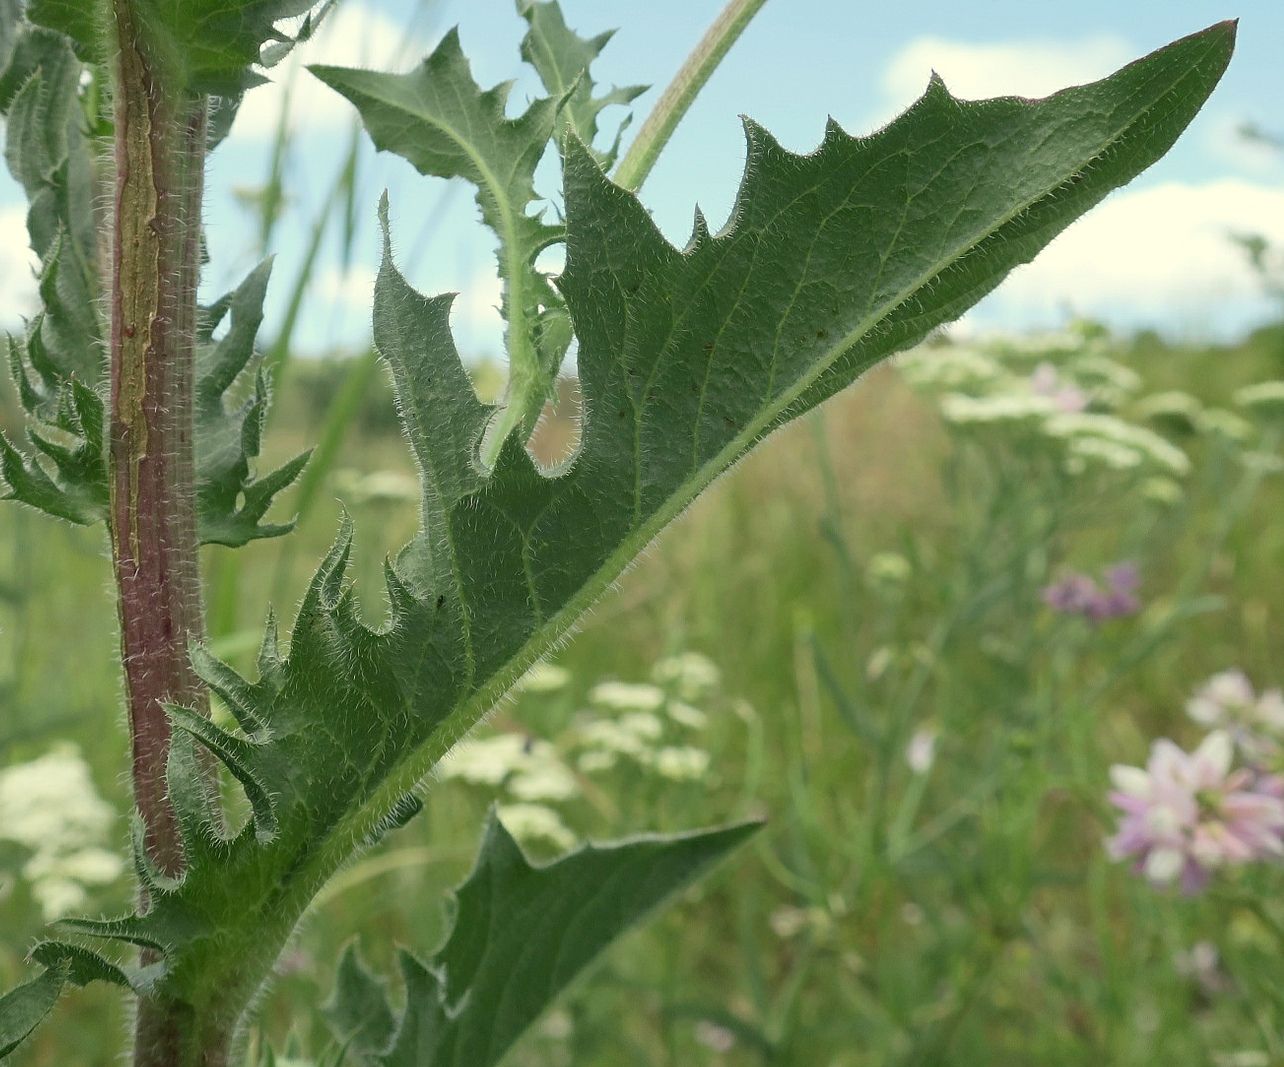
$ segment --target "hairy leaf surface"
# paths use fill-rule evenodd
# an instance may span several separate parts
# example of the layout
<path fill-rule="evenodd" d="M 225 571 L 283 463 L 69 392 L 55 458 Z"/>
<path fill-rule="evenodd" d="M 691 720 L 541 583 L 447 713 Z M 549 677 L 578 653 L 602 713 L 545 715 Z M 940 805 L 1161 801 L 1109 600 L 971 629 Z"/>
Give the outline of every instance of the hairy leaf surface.
<path fill-rule="evenodd" d="M 815 154 L 796 156 L 749 123 L 748 165 L 730 225 L 714 236 L 700 218 L 685 250 L 668 244 L 635 196 L 611 184 L 583 144 L 568 139 L 565 158 L 568 264 L 559 284 L 576 327 L 585 415 L 580 453 L 554 477 L 537 469 L 517 438 L 509 438 L 492 468 L 478 454 L 491 411 L 477 401 L 449 334 L 450 298 L 422 297 L 398 273 L 388 245 L 376 289 L 375 340 L 392 369 L 403 420 L 421 470 L 422 530 L 387 570 L 388 620 L 378 631 L 365 626 L 346 576 L 352 537 L 347 527 L 311 582 L 284 655 L 270 625 L 254 682 L 197 648 L 193 664 L 238 724 L 226 730 L 185 709 L 172 708 L 171 796 L 182 831 L 187 870 L 178 884 L 143 870 L 153 907 L 146 915 L 68 924 L 84 934 L 157 947 L 167 959 L 157 987 L 217 1022 L 236 1017 L 253 996 L 313 894 L 351 854 L 404 819 L 423 776 L 526 670 L 552 649 L 647 544 L 708 485 L 772 430 L 830 397 L 870 366 L 959 315 L 1090 207 L 1162 155 L 1203 104 L 1229 60 L 1235 28 L 1225 23 L 1164 48 L 1102 81 L 1039 100 L 958 101 L 936 79 L 907 114 L 869 138 L 852 138 L 832 124 Z M 242 783 L 254 814 L 228 836 L 197 772 L 197 745 L 208 749 Z"/>
<path fill-rule="evenodd" d="M 238 289 L 203 311 L 198 332 L 198 376 L 195 401 L 198 521 L 200 542 L 237 547 L 251 540 L 280 536 L 293 530 L 293 523 L 269 524 L 260 523 L 276 494 L 292 483 L 306 464 L 309 453 L 302 453 L 280 468 L 258 479 L 252 473 L 251 464 L 259 455 L 270 390 L 254 347 L 271 270 L 270 260 L 251 273 Z M 253 385 L 249 397 L 239 404 L 229 404 L 228 394 L 246 374 L 252 375 Z M 227 332 L 217 341 L 212 336 L 226 317 L 231 319 Z"/>
<path fill-rule="evenodd" d="M 41 306 L 30 319 L 21 338 L 10 336 L 6 343 L 8 365 L 20 403 L 27 416 L 30 451 L 24 453 L 0 433 L 0 475 L 8 487 L 6 496 L 78 524 L 91 524 L 106 514 L 108 495 L 103 432 L 104 405 L 98 393 L 105 371 L 97 296 L 98 237 L 95 224 L 93 163 L 78 95 L 81 64 L 62 35 L 22 23 L 12 23 L 7 62 L 0 72 L 0 113 L 6 117 L 5 159 L 13 176 L 22 185 L 29 203 L 27 222 L 31 248 L 39 262 L 38 292 Z"/>
<path fill-rule="evenodd" d="M 595 86 L 589 69 L 615 34 L 612 30 L 590 38 L 582 38 L 567 26 L 559 4 L 553 0 L 545 2 L 518 1 L 518 6 L 529 27 L 521 45 L 521 55 L 538 73 L 544 86 L 553 98 L 564 101 L 559 117 L 564 127 L 569 127 L 590 148 L 606 170 L 615 163 L 623 133 L 629 124 L 631 115 L 623 119 L 609 148 L 603 151 L 593 148 L 599 129 L 599 117 L 605 109 L 614 105 L 628 105 L 646 90 L 647 86 L 614 87 L 602 96 L 594 96 Z"/>
<path fill-rule="evenodd" d="M 312 66 L 311 72 L 356 104 L 375 147 L 401 155 L 423 174 L 445 178 L 462 177 L 475 186 L 482 219 L 499 237 L 498 256 L 510 367 L 510 407 L 514 420 L 506 429 L 522 428 L 527 437 L 547 398 L 570 339 L 562 304 L 534 263 L 539 251 L 563 238 L 562 231 L 528 212 L 537 199 L 533 175 L 554 133 L 560 100 L 552 96 L 535 100 L 519 118 L 505 117 L 511 82 L 483 91 L 473 78 L 456 30 L 452 30 L 414 72 L 402 75 L 328 66 Z"/>
<path fill-rule="evenodd" d="M 4 1058 L 18 1047 L 42 1022 L 55 1004 L 66 981 L 66 967 L 47 969 L 33 979 L 0 997 L 0 1058 Z"/>
<path fill-rule="evenodd" d="M 451 936 L 428 962 L 403 952 L 400 961 L 407 999 L 395 1023 L 382 985 L 351 951 L 344 956 L 329 1014 L 337 1036 L 373 1067 L 491 1067 L 575 976 L 628 928 L 739 845 L 758 827 L 754 824 L 665 838 L 645 837 L 605 847 L 587 846 L 544 867 L 532 867 L 500 821 L 492 816 L 475 869 L 457 892 L 457 908 Z"/>
<path fill-rule="evenodd" d="M 262 57 L 262 48 L 290 40 L 275 27 L 276 21 L 307 14 L 317 7 L 321 0 L 136 0 L 137 19 L 155 59 L 165 65 L 172 79 L 195 93 L 234 97 L 263 79 L 252 70 L 264 58 L 271 62 L 274 52 Z M 31 20 L 68 36 L 84 57 L 98 58 L 108 53 L 106 30 L 110 15 L 103 0 L 30 0 L 28 10 Z"/>

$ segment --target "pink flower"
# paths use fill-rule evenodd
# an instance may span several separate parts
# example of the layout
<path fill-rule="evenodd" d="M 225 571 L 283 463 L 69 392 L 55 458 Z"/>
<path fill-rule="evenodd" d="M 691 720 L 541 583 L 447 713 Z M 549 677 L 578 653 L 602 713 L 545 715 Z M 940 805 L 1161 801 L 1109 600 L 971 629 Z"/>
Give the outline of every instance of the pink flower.
<path fill-rule="evenodd" d="M 1250 863 L 1271 856 L 1284 855 L 1284 780 L 1245 769 L 1231 770 L 1234 747 L 1229 733 L 1215 730 L 1189 755 L 1166 738 L 1154 742 L 1146 768 L 1115 765 L 1110 771 L 1115 788 L 1108 799 L 1122 814 L 1117 833 L 1106 844 L 1114 859 L 1135 858 L 1137 871 L 1153 884 L 1163 886 L 1179 883 L 1185 893 L 1199 892 L 1216 869 Z"/>
<path fill-rule="evenodd" d="M 1135 614 L 1142 609 L 1138 593 L 1141 572 L 1135 563 L 1122 562 L 1105 569 L 1100 584 L 1087 574 L 1069 572 L 1043 590 L 1044 603 L 1059 614 L 1078 615 L 1098 623 Z"/>
<path fill-rule="evenodd" d="M 1061 378 L 1056 369 L 1051 363 L 1043 362 L 1036 367 L 1030 378 L 1031 391 L 1036 395 L 1051 399 L 1058 411 L 1065 413 L 1076 413 L 1084 411 L 1088 407 L 1089 398 L 1083 390 Z"/>
<path fill-rule="evenodd" d="M 1213 676 L 1195 694 L 1185 707 L 1190 718 L 1202 726 L 1227 730 L 1243 754 L 1251 763 L 1262 763 L 1280 750 L 1280 740 L 1284 738 L 1284 696 L 1279 689 L 1266 690 L 1259 695 L 1246 675 L 1240 669 L 1231 669 Z"/>

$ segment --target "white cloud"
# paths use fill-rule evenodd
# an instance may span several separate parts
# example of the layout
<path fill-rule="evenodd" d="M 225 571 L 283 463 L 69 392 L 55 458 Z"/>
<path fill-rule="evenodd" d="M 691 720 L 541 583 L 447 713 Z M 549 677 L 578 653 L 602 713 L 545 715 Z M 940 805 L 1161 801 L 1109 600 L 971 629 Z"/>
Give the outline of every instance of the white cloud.
<path fill-rule="evenodd" d="M 248 139 L 274 138 L 282 109 L 288 100 L 291 130 L 328 128 L 342 123 L 353 115 L 351 104 L 304 69 L 307 64 L 326 64 L 400 70 L 420 60 L 428 50 L 427 44 L 408 35 L 403 27 L 371 7 L 350 3 L 338 6 L 309 41 L 295 49 L 287 59 L 267 73 L 272 82 L 247 93 L 233 128 L 233 136 Z"/>
<path fill-rule="evenodd" d="M 502 302 L 502 286 L 497 273 L 486 269 L 474 276 L 456 299 L 452 312 L 452 323 L 461 352 L 466 358 L 479 354 L 494 355 L 503 351 L 504 323 L 499 309 Z"/>
<path fill-rule="evenodd" d="M 1259 279 L 1228 235 L 1258 233 L 1279 245 L 1284 245 L 1284 189 L 1237 179 L 1222 179 L 1199 184 L 1173 182 L 1117 194 L 1064 232 L 1031 264 L 1018 269 L 975 313 L 988 324 L 1014 328 L 1057 321 L 1067 309 L 1121 325 L 1220 333 L 1244 327 L 1254 316 L 1269 312 Z"/>
<path fill-rule="evenodd" d="M 36 265 L 35 256 L 28 250 L 28 236 L 26 228 L 26 208 L 20 204 L 0 208 L 0 323 L 11 326 L 22 316 L 33 311 L 36 297 L 36 285 L 32 270 Z"/>
<path fill-rule="evenodd" d="M 986 43 L 971 43 L 930 36 L 917 37 L 893 55 L 884 70 L 883 87 L 890 101 L 901 107 L 922 93 L 934 69 L 956 96 L 971 100 L 1013 94 L 1029 97 L 1044 96 L 1069 85 L 1080 84 L 1102 77 L 1128 61 L 1133 54 L 1126 41 L 1111 34 L 1061 42 L 1037 39 Z"/>
<path fill-rule="evenodd" d="M 375 272 L 367 267 L 354 266 L 345 272 L 338 268 L 334 268 L 320 275 L 316 284 L 316 294 L 328 304 L 340 304 L 348 308 L 356 308 L 368 311 L 372 305 L 374 287 L 376 276 Z"/>
<path fill-rule="evenodd" d="M 502 299 L 500 278 L 491 268 L 479 272 L 462 287 L 452 306 L 451 327 L 461 353 L 466 357 L 481 354 L 493 356 L 502 351 L 503 322 L 499 309 Z M 314 292 L 319 315 L 331 315 L 331 323 L 337 321 L 346 327 L 357 323 L 360 330 L 368 328 L 376 274 L 368 268 L 355 266 L 345 273 L 337 268 L 322 273 L 317 280 Z M 431 294 L 440 291 L 440 286 L 430 284 L 422 287 Z"/>

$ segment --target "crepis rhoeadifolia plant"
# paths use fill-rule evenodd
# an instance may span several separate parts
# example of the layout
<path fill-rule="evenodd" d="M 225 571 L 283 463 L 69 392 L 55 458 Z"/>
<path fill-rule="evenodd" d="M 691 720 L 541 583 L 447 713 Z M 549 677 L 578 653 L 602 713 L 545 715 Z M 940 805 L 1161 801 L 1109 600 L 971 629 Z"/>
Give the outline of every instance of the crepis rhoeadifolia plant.
<path fill-rule="evenodd" d="M 197 305 L 204 170 L 242 100 L 329 12 L 334 0 L 0 0 L 0 110 L 6 118 L 6 162 L 29 198 L 29 243 L 39 261 L 39 308 L 7 346 L 27 440 L 0 444 L 5 496 L 63 521 L 106 527 L 116 583 L 135 801 L 132 848 L 139 893 L 134 914 L 67 920 L 30 952 L 34 976 L 0 1000 L 0 1056 L 17 1048 L 69 987 L 113 982 L 136 1002 L 133 1062 L 140 1067 L 232 1064 L 241 1058 L 249 1013 L 309 902 L 345 862 L 415 816 L 431 769 L 559 641 L 627 566 L 701 491 L 767 435 L 970 307 L 1074 220 L 1164 154 L 1202 106 L 1230 59 L 1236 29 L 1225 22 L 1160 49 L 1100 81 L 1041 99 L 957 100 L 937 77 L 910 110 L 872 136 L 854 137 L 831 122 L 816 152 L 796 156 L 747 120 L 747 166 L 729 224 L 714 234 L 699 213 L 685 249 L 664 240 L 636 194 L 686 108 L 763 0 L 731 0 L 622 155 L 620 134 L 598 128 L 603 109 L 635 100 L 640 89 L 598 90 L 590 68 L 610 35 L 584 39 L 567 27 L 557 2 L 517 2 L 528 27 L 521 51 L 546 91 L 511 119 L 506 86 L 479 88 L 453 31 L 408 74 L 313 66 L 310 73 L 352 102 L 373 142 L 428 175 L 472 183 L 483 220 L 497 235 L 510 379 L 502 404 L 480 403 L 451 340 L 451 296 L 421 296 L 396 267 L 391 205 L 378 207 L 385 240 L 373 305 L 373 340 L 391 375 L 422 487 L 418 534 L 384 567 L 389 614 L 378 630 L 365 625 L 346 574 L 353 534 L 345 522 L 309 585 L 284 646 L 270 613 L 253 679 L 217 659 L 204 643 L 199 551 L 290 533 L 264 515 L 307 462 L 306 454 L 267 474 L 255 470 L 270 384 L 254 352 L 269 266 L 208 307 Z M 491 819 L 444 945 L 404 951 L 397 1003 L 353 953 L 343 959 L 327 1015 L 349 1063 L 481 1067 L 495 1063 L 562 988 L 629 925 L 712 867 L 755 831 L 748 824 L 585 848 L 544 866 L 531 865 L 498 820 Z M 574 339 L 583 401 L 582 444 L 558 471 L 539 470 L 524 447 Z M 560 163 L 564 212 L 536 211 L 535 171 L 551 147 Z M 224 774 L 243 790 L 251 814 L 236 826 L 218 800 Z M 538 254 L 559 245 L 566 259 L 559 275 L 540 269 Z"/>

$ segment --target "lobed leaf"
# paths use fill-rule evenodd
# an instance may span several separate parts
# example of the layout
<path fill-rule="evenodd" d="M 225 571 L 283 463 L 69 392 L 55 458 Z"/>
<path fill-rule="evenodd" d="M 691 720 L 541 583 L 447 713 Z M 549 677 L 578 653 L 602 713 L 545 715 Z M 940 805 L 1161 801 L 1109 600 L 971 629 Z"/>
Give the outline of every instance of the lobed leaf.
<path fill-rule="evenodd" d="M 89 525 L 104 517 L 109 503 L 104 442 L 104 404 L 98 393 L 105 371 L 97 296 L 98 238 L 93 211 L 93 162 L 77 92 L 82 66 L 62 35 L 6 18 L 7 61 L 0 73 L 0 113 L 6 117 L 5 159 L 13 176 L 23 187 L 29 202 L 27 222 L 32 250 L 40 260 L 38 292 L 42 306 L 29 321 L 22 337 L 7 339 L 8 364 L 21 405 L 29 420 L 27 453 L 0 434 L 0 472 L 7 487 L 6 496 L 72 522 Z"/>
<path fill-rule="evenodd" d="M 603 151 L 593 147 L 599 131 L 599 117 L 607 107 L 630 104 L 650 87 L 646 86 L 614 87 L 602 96 L 594 96 L 595 85 L 591 75 L 591 66 L 614 36 L 614 30 L 584 39 L 570 29 L 556 0 L 518 0 L 519 11 L 528 23 L 528 30 L 521 43 L 521 55 L 537 71 L 545 88 L 554 99 L 565 101 L 558 116 L 563 129 L 569 128 L 590 148 L 601 165 L 608 170 L 618 157 L 621 138 L 632 116 L 626 115 L 617 130 L 611 146 Z"/>
<path fill-rule="evenodd" d="M 258 479 L 251 473 L 251 464 L 260 454 L 262 433 L 270 401 L 270 389 L 255 344 L 272 265 L 268 260 L 253 271 L 234 292 L 202 311 L 198 335 L 197 380 L 194 408 L 197 466 L 197 507 L 200 542 L 239 547 L 253 540 L 280 536 L 293 530 L 293 522 L 278 524 L 260 523 L 277 494 L 294 482 L 305 465 L 311 452 L 300 454 L 280 468 Z M 229 404 L 229 396 L 245 376 L 253 376 L 250 396 L 239 404 Z M 228 331 L 216 342 L 212 335 L 226 317 L 230 319 Z"/>
<path fill-rule="evenodd" d="M 959 315 L 1090 207 L 1162 155 L 1200 108 L 1230 60 L 1235 27 L 1225 23 L 1168 46 L 1101 81 L 1038 100 L 958 101 L 936 79 L 908 113 L 870 137 L 851 137 L 831 123 L 817 152 L 795 156 L 750 122 L 747 168 L 731 223 L 715 236 L 700 218 L 685 250 L 669 245 L 635 196 L 611 184 L 587 149 L 572 137 L 565 147 L 568 264 L 559 284 L 576 329 L 585 413 L 580 451 L 553 477 L 537 469 L 519 441 L 509 437 L 491 468 L 478 455 L 491 413 L 473 393 L 449 333 L 449 300 L 417 294 L 395 268 L 389 241 L 376 289 L 375 340 L 393 372 L 399 408 L 422 475 L 421 531 L 386 570 L 389 618 L 378 630 L 366 626 L 346 577 L 352 538 L 347 523 L 304 596 L 285 657 L 270 626 L 256 682 L 205 655 L 194 657 L 197 673 L 235 700 L 242 733 L 179 732 L 171 752 L 170 792 L 183 830 L 187 867 L 179 884 L 156 886 L 148 914 L 76 929 L 159 947 L 167 954 L 162 991 L 215 1019 L 237 1016 L 252 999 L 308 902 L 332 872 L 414 806 L 411 799 L 429 769 L 539 658 L 551 650 L 647 544 L 707 486 L 774 429 L 832 396 L 870 366 Z M 244 826 L 225 834 L 193 772 L 198 743 L 229 763 L 252 792 L 256 809 Z M 432 997 L 458 1016 L 462 992 L 491 971 L 462 940 L 443 951 L 444 978 L 417 964 L 428 1006 L 416 1017 L 443 1026 Z"/>
<path fill-rule="evenodd" d="M 520 428 L 527 438 L 550 393 L 570 339 L 560 301 L 534 262 L 540 250 L 562 239 L 562 231 L 528 212 L 536 197 L 533 174 L 553 135 L 562 99 L 551 96 L 534 101 L 520 117 L 510 120 L 505 113 L 511 82 L 483 91 L 473 78 L 456 30 L 451 30 L 416 70 L 404 75 L 328 66 L 311 66 L 310 71 L 355 104 L 376 147 L 402 156 L 424 175 L 465 179 L 475 186 L 482 219 L 500 238 L 498 255 L 510 367 L 509 406 L 513 421 L 504 431 Z"/>
<path fill-rule="evenodd" d="M 448 941 L 426 962 L 403 951 L 400 962 L 406 990 L 405 1006 L 394 1024 L 382 984 L 369 973 L 351 949 L 344 956 L 327 1016 L 337 1036 L 370 1065 L 397 1067 L 491 1067 L 568 984 L 623 932 L 727 855 L 759 827 L 755 823 L 670 837 L 645 837 L 604 847 L 587 846 L 544 867 L 532 867 L 499 819 L 492 815 L 474 871 L 458 890 L 455 920 Z"/>
<path fill-rule="evenodd" d="M 61 994 L 67 979 L 68 965 L 45 969 L 40 975 L 0 997 L 0 1059 L 5 1058 L 29 1037 L 48 1015 Z"/>
<path fill-rule="evenodd" d="M 310 13 L 322 0 L 135 0 L 136 19 L 155 58 L 167 67 L 171 81 L 194 93 L 234 97 L 263 79 L 252 69 L 261 63 L 263 47 L 291 40 L 276 27 L 278 21 Z M 109 51 L 107 25 L 110 15 L 106 4 L 87 0 L 29 0 L 29 19 L 69 37 L 84 58 L 100 58 Z M 266 58 L 269 63 L 277 58 L 273 51 Z"/>

